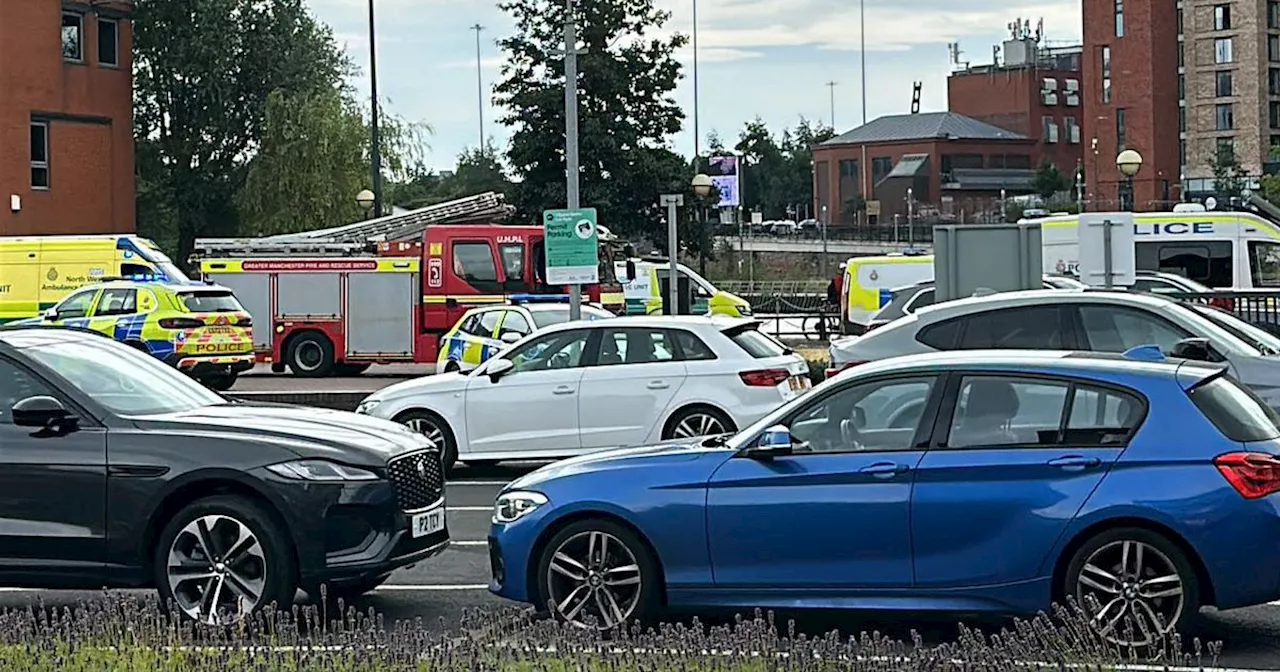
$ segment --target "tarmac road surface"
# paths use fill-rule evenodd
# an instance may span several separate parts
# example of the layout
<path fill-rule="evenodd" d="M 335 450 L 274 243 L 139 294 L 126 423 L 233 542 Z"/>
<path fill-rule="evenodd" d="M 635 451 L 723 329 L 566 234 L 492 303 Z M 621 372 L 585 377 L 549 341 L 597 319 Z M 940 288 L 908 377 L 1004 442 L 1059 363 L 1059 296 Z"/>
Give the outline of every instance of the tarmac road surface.
<path fill-rule="evenodd" d="M 397 572 L 384 587 L 352 604 L 363 612 L 372 607 L 383 615 L 389 628 L 396 621 L 420 619 L 425 628 L 448 629 L 456 626 L 465 611 L 519 608 L 490 595 L 486 587 L 489 577 L 487 549 L 485 544 L 492 502 L 503 485 L 537 465 L 498 466 L 480 469 L 461 466 L 447 488 L 449 525 L 454 543 L 444 554 L 416 567 Z M 1223 642 L 1223 656 L 1218 662 L 1219 667 L 1245 669 L 1280 670 L 1280 605 L 1269 605 L 1221 613 L 1208 611 L 1203 616 L 1202 640 Z M 826 614 L 783 614 L 777 619 L 785 632 L 785 618 L 796 618 L 800 631 L 817 636 L 837 628 L 846 635 L 875 630 L 909 642 L 912 628 L 919 630 L 927 642 L 935 643 L 955 638 L 957 630 L 950 619 L 909 620 L 901 616 Z M 0 588 L 0 609 L 41 603 L 47 606 L 74 606 L 78 601 L 96 599 L 99 593 L 8 590 Z M 994 630 L 989 623 L 970 623 L 987 631 Z M 150 592 L 137 592 L 141 596 L 150 597 Z M 723 622 L 713 618 L 704 621 Z"/>

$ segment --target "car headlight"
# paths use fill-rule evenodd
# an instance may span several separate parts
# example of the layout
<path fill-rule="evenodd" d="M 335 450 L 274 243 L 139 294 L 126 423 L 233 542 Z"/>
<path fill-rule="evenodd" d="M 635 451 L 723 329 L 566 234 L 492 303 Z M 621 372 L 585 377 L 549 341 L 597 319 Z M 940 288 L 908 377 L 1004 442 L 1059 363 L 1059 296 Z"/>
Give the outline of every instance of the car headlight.
<path fill-rule="evenodd" d="M 355 412 L 359 414 L 371 415 L 373 410 L 381 404 L 381 400 L 369 400 L 367 399 L 359 403 Z"/>
<path fill-rule="evenodd" d="M 739 306 L 738 311 L 741 316 L 752 316 L 752 309 L 748 306 Z"/>
<path fill-rule="evenodd" d="M 495 502 L 493 515 L 492 519 L 494 523 L 505 524 L 514 522 L 534 511 L 540 506 L 547 504 L 549 500 L 546 496 L 540 493 L 528 491 L 514 491 L 499 495 Z"/>
<path fill-rule="evenodd" d="M 267 469 L 282 477 L 294 480 L 338 482 L 339 481 L 361 481 L 378 480 L 379 476 L 371 471 L 324 460 L 313 459 L 311 460 L 299 460 L 269 465 Z"/>

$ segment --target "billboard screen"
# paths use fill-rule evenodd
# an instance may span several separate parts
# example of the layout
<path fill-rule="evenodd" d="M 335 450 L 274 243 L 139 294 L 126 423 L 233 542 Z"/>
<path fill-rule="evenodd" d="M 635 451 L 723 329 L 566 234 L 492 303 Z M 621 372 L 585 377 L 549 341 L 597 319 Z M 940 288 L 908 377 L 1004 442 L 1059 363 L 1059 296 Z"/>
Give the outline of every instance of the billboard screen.
<path fill-rule="evenodd" d="M 740 203 L 738 163 L 738 157 L 732 156 L 719 156 L 717 157 L 710 157 L 707 174 L 717 189 L 720 197 L 718 207 L 738 207 Z"/>

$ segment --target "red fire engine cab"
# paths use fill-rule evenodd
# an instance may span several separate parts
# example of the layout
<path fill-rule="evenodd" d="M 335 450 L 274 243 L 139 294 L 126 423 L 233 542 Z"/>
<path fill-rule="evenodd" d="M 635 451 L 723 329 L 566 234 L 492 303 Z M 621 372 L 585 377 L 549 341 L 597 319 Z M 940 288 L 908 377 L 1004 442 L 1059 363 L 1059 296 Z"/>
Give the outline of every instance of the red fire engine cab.
<path fill-rule="evenodd" d="M 506 302 L 512 294 L 567 294 L 568 287 L 548 285 L 544 279 L 544 236 L 542 227 L 483 224 L 427 225 L 409 241 L 401 234 L 379 242 L 339 241 L 323 237 L 289 236 L 260 239 L 201 239 L 196 242 L 196 255 L 203 278 L 231 289 L 255 320 L 254 339 L 259 361 L 270 363 L 274 372 L 289 370 L 297 376 L 357 375 L 375 363 L 435 363 L 441 337 L 469 308 Z M 601 242 L 600 284 L 583 287 L 583 299 L 621 313 L 625 303 L 614 273 L 614 244 Z"/>

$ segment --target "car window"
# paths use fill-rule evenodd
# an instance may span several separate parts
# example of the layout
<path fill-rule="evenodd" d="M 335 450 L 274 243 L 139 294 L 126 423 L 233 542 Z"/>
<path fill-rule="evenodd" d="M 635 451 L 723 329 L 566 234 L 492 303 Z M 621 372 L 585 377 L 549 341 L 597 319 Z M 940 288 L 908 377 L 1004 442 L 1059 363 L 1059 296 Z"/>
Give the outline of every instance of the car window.
<path fill-rule="evenodd" d="M 186 292 L 178 294 L 179 300 L 188 312 L 199 313 L 242 312 L 243 307 L 231 291 L 203 291 L 201 292 Z"/>
<path fill-rule="evenodd" d="M 513 332 L 523 336 L 530 334 L 532 330 L 528 322 L 522 313 L 516 310 L 508 310 L 502 322 L 502 332 Z"/>
<path fill-rule="evenodd" d="M 452 247 L 453 255 L 453 269 L 454 275 L 482 293 L 498 293 L 503 290 L 498 280 L 497 270 L 490 243 L 478 242 L 455 242 Z"/>
<path fill-rule="evenodd" d="M 477 335 L 480 331 L 479 321 L 481 316 L 477 313 L 464 317 L 458 328 L 458 333 L 472 335 Z"/>
<path fill-rule="evenodd" d="M 56 316 L 58 320 L 82 318 L 87 315 L 95 297 L 99 290 L 95 288 L 76 293 L 63 300 L 56 308 Z"/>
<path fill-rule="evenodd" d="M 910 450 L 915 447 L 915 436 L 936 378 L 931 377 L 913 377 L 857 384 L 834 391 L 799 409 L 788 424 L 797 453 L 825 453 Z"/>
<path fill-rule="evenodd" d="M 586 330 L 574 330 L 554 333 L 532 340 L 513 352 L 508 357 L 515 365 L 511 372 L 515 373 L 573 368 L 580 366 L 586 343 L 590 332 Z"/>
<path fill-rule="evenodd" d="M 494 336 L 501 318 L 503 311 L 497 310 L 491 310 L 480 313 L 478 327 L 479 331 L 478 335 L 489 338 Z"/>
<path fill-rule="evenodd" d="M 1169 353 L 1178 342 L 1192 335 L 1155 315 L 1134 309 L 1107 305 L 1080 305 L 1079 312 L 1090 350 L 1102 352 L 1123 352 L 1134 347 L 1145 345 L 1156 345 L 1164 352 Z"/>
<path fill-rule="evenodd" d="M 691 332 L 683 330 L 672 330 L 671 333 L 681 353 L 681 360 L 692 361 L 715 360 L 716 356 L 709 346 L 696 335 Z"/>
<path fill-rule="evenodd" d="M 18 402 L 34 396 L 56 396 L 50 387 L 11 361 L 4 359 L 0 359 L 0 425 L 12 425 L 12 406 Z"/>
<path fill-rule="evenodd" d="M 960 329 L 962 319 L 953 319 L 924 327 L 916 336 L 916 340 L 923 344 L 938 350 L 950 350 L 955 348 Z"/>
<path fill-rule="evenodd" d="M 917 293 L 907 304 L 903 309 L 904 313 L 909 314 L 919 309 L 934 304 L 935 289 L 930 288 Z"/>
<path fill-rule="evenodd" d="M 1222 375 L 1193 389 L 1188 394 L 1195 405 L 1212 424 L 1228 439 L 1239 442 L 1267 441 L 1280 438 L 1280 415 L 1251 391 L 1228 376 Z"/>
<path fill-rule="evenodd" d="M 1070 415 L 1062 441 L 1065 445 L 1079 445 L 1102 446 L 1122 443 L 1142 419 L 1145 408 L 1142 402 L 1132 395 L 1112 390 L 1077 384 L 1074 391 Z"/>
<path fill-rule="evenodd" d="M 1067 383 L 989 376 L 964 376 L 961 381 L 946 446 L 952 448 L 1059 445 L 1059 433 L 1069 388 Z"/>
<path fill-rule="evenodd" d="M 599 366 L 666 362 L 675 360 L 675 348 L 671 340 L 670 333 L 665 330 L 630 328 L 614 328 L 603 330 L 597 362 Z"/>
<path fill-rule="evenodd" d="M 740 327 L 724 332 L 730 339 L 753 358 L 762 359 L 785 355 L 788 349 L 776 340 L 767 335 L 762 333 L 753 324 L 744 328 Z"/>
<path fill-rule="evenodd" d="M 136 312 L 136 290 L 129 288 L 113 288 L 104 290 L 93 313 L 98 316 L 125 315 Z"/>
<path fill-rule="evenodd" d="M 1181 291 L 1177 287 L 1166 281 L 1154 279 L 1149 277 L 1140 277 L 1135 280 L 1133 287 L 1137 291 L 1155 293 L 1167 293 Z"/>
<path fill-rule="evenodd" d="M 502 262 L 505 279 L 504 290 L 508 292 L 522 292 L 530 289 L 524 278 L 524 271 L 525 245 L 521 243 L 504 243 L 499 246 L 499 256 Z"/>
<path fill-rule="evenodd" d="M 961 336 L 959 349 L 1062 349 L 1068 346 L 1064 336 L 1066 329 L 1057 306 L 1029 306 L 984 312 L 966 317 L 963 331 Z"/>
<path fill-rule="evenodd" d="M 568 306 L 554 308 L 541 308 L 531 311 L 532 318 L 537 327 L 541 328 L 570 321 L 570 310 Z M 613 313 L 592 306 L 584 305 L 580 307 L 581 320 L 595 320 L 616 317 Z"/>

